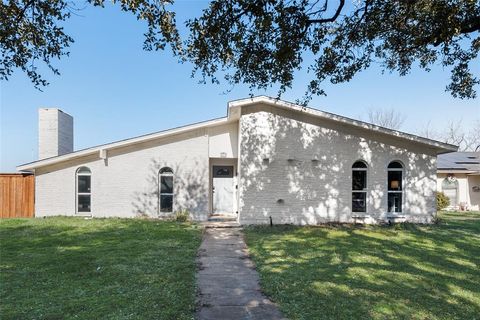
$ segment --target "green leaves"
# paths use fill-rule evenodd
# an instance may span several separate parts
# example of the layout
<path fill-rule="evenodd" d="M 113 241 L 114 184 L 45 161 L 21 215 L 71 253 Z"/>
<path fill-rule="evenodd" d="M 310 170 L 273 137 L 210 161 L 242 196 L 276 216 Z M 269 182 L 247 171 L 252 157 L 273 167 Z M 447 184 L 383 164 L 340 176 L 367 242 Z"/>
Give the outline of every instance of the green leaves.
<path fill-rule="evenodd" d="M 16 68 L 26 73 L 36 87 L 39 88 L 48 84 L 38 71 L 37 64 L 44 63 L 53 73 L 58 75 L 59 71 L 52 64 L 52 60 L 59 59 L 63 56 L 68 54 L 68 48 L 73 41 L 71 37 L 65 34 L 63 28 L 58 24 L 70 17 L 69 4 L 64 1 L 33 1 L 14 0 L 0 3 L 0 41 L 1 45 L 0 70 L 0 80 L 7 80 Z"/>
<path fill-rule="evenodd" d="M 471 64 L 477 62 L 480 48 L 480 1 L 446 0 L 389 1 L 377 0 L 362 0 L 344 5 L 346 1 L 270 0 L 253 1 L 243 0 L 212 0 L 201 16 L 185 21 L 190 34 L 185 39 L 181 39 L 172 5 L 175 0 L 112 0 L 113 4 L 147 22 L 144 45 L 144 50 L 163 50 L 168 46 L 181 61 L 189 61 L 194 65 L 192 75 L 200 74 L 201 82 L 219 83 L 222 78 L 230 84 L 247 84 L 251 90 L 278 86 L 280 95 L 293 84 L 295 72 L 306 68 L 311 76 L 304 98 L 305 103 L 314 95 L 324 95 L 323 82 L 336 83 L 348 82 L 358 73 L 377 61 L 387 71 L 393 71 L 402 76 L 408 74 L 416 64 L 428 72 L 433 64 L 440 64 L 451 71 L 451 82 L 446 88 L 455 98 L 475 98 L 480 79 L 471 70 Z M 77 10 L 68 0 L 13 0 L 0 3 L 0 35 L 2 56 L 0 60 L 0 80 L 6 80 L 16 68 L 25 72 L 37 88 L 48 85 L 36 67 L 38 63 L 44 64 L 55 74 L 60 74 L 51 62 L 67 54 L 73 39 L 64 33 L 61 23 L 70 17 L 70 11 Z M 103 7 L 105 0 L 87 0 L 90 5 Z M 306 66 L 304 60 L 314 60 Z"/>
<path fill-rule="evenodd" d="M 217 0 L 204 10 L 202 16 L 186 23 L 190 30 L 186 52 L 187 58 L 195 65 L 194 72 L 205 78 L 217 79 L 220 73 L 229 84 L 246 83 L 253 89 L 262 89 L 279 84 L 279 95 L 292 85 L 295 71 L 306 67 L 303 63 L 305 56 L 313 56 L 315 61 L 307 68 L 313 76 L 306 90 L 305 102 L 313 95 L 325 94 L 322 85 L 325 80 L 334 83 L 348 82 L 359 72 L 369 67 L 373 61 L 379 62 L 385 70 L 398 72 L 402 76 L 408 74 L 413 66 L 417 64 L 428 72 L 431 66 L 438 62 L 452 70 L 452 83 L 446 87 L 456 98 L 476 98 L 475 87 L 480 81 L 470 70 L 470 63 L 478 57 L 478 37 L 469 43 L 471 35 L 480 30 L 480 6 L 478 1 L 437 1 L 431 0 L 409 1 L 391 1 L 369 0 L 358 1 L 347 9 L 341 0 L 333 4 L 326 1 L 258 1 L 254 3 L 240 0 L 226 2 Z"/>
<path fill-rule="evenodd" d="M 187 22 L 187 26 L 190 31 L 190 36 L 186 41 L 186 58 L 194 63 L 194 73 L 200 73 L 204 82 L 206 78 L 217 79 L 218 72 L 232 85 L 240 83 L 248 84 L 251 89 L 263 89 L 279 83 L 282 91 L 292 84 L 294 71 L 300 68 L 302 60 L 302 52 L 308 38 L 302 37 L 307 20 L 303 10 L 308 1 L 255 1 L 212 1 L 210 7 L 204 10 L 202 16 Z"/>
<path fill-rule="evenodd" d="M 1 46 L 0 69 L 0 80 L 7 80 L 13 74 L 14 70 L 19 69 L 26 73 L 36 88 L 40 89 L 48 84 L 38 66 L 45 66 L 56 75 L 60 74 L 59 70 L 54 67 L 54 61 L 70 53 L 68 49 L 75 40 L 65 33 L 61 23 L 69 19 L 72 12 L 79 11 L 74 2 L 63 0 L 13 0 L 0 2 L 0 40 Z M 175 13 L 167 9 L 174 2 L 169 0 L 113 0 L 112 2 L 120 6 L 121 10 L 134 14 L 138 20 L 146 20 L 148 28 L 145 34 L 144 50 L 164 50 L 168 43 L 174 55 L 180 55 L 181 44 L 175 21 Z M 88 0 L 88 3 L 94 6 L 104 7 L 104 0 Z"/>

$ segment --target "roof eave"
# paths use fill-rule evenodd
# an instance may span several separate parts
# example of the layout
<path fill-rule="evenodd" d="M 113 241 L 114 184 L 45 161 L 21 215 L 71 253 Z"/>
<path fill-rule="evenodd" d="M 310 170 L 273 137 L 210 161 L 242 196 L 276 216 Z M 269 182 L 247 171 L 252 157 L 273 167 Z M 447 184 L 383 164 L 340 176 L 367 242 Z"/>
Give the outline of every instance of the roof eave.
<path fill-rule="evenodd" d="M 132 138 L 101 145 L 77 151 L 63 155 L 40 160 L 20 165 L 15 168 L 19 171 L 30 171 L 36 168 L 42 167 L 87 156 L 98 153 L 102 150 L 108 150 L 128 146 L 136 143 L 145 142 L 161 138 L 165 138 L 171 136 L 187 132 L 193 130 L 215 126 L 231 122 L 227 117 L 223 117 L 194 124 L 171 129 L 151 134 L 144 135 Z"/>
<path fill-rule="evenodd" d="M 466 169 L 456 168 L 437 168 L 437 173 L 460 173 L 469 174 L 476 173 L 479 171 Z"/>
<path fill-rule="evenodd" d="M 265 96 L 259 96 L 238 100 L 230 101 L 227 106 L 227 117 L 210 120 L 194 124 L 132 138 L 119 141 L 97 146 L 67 154 L 20 165 L 15 168 L 19 171 L 31 171 L 37 168 L 98 153 L 101 150 L 107 150 L 126 146 L 140 142 L 145 142 L 156 139 L 162 138 L 200 128 L 214 126 L 238 120 L 241 114 L 241 107 L 260 103 L 264 103 L 282 108 L 294 110 L 307 113 L 311 115 L 370 130 L 375 130 L 384 134 L 408 140 L 413 142 L 422 144 L 437 149 L 437 154 L 453 152 L 458 150 L 457 146 L 452 145 L 406 133 L 385 128 L 379 126 L 364 122 L 310 108 L 303 107 L 293 103 Z"/>
<path fill-rule="evenodd" d="M 369 123 L 330 113 L 302 106 L 289 102 L 265 96 L 257 96 L 254 97 L 232 101 L 228 103 L 228 107 L 238 109 L 245 106 L 263 103 L 286 109 L 291 109 L 309 114 L 313 116 L 321 117 L 327 119 L 337 121 L 349 125 L 369 130 L 377 131 L 387 135 L 407 140 L 437 149 L 436 155 L 458 151 L 458 146 L 445 143 L 439 141 L 426 138 L 403 132 L 386 128 Z"/>

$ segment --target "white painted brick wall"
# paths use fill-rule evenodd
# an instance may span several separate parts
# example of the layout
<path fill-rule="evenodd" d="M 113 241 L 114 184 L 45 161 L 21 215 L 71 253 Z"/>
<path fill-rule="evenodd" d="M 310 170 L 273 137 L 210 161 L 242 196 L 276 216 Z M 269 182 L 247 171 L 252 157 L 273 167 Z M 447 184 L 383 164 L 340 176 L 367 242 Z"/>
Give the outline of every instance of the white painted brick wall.
<path fill-rule="evenodd" d="M 208 129 L 209 141 L 209 156 L 212 158 L 238 158 L 238 122 L 235 122 L 224 125 L 216 126 Z"/>
<path fill-rule="evenodd" d="M 270 215 L 275 223 L 314 224 L 333 221 L 340 222 L 352 222 L 351 201 L 351 165 L 360 158 L 368 163 L 368 199 L 367 214 L 373 218 L 372 222 L 383 220 L 387 214 L 387 167 L 390 161 L 399 160 L 405 164 L 403 213 L 408 221 L 430 222 L 435 213 L 436 157 L 432 150 L 357 128 L 338 125 L 326 120 L 314 120 L 310 117 L 265 106 L 253 106 L 243 111 L 240 121 L 240 186 L 239 195 L 240 223 L 245 224 L 268 223 Z M 316 154 L 319 162 L 311 162 Z"/>
<path fill-rule="evenodd" d="M 73 216 L 76 212 L 75 185 L 75 178 L 76 170 L 81 166 L 88 166 L 92 173 L 92 216 L 97 217 L 136 217 L 142 212 L 155 218 L 158 214 L 158 170 L 163 166 L 170 166 L 174 171 L 174 183 L 175 187 L 174 210 L 188 209 L 196 220 L 204 220 L 208 211 L 208 138 L 205 134 L 205 129 L 191 132 L 156 141 L 143 143 L 130 147 L 108 151 L 108 158 L 106 162 L 97 155 L 69 161 L 58 165 L 36 169 L 36 217 L 63 215 Z"/>
<path fill-rule="evenodd" d="M 69 115 L 58 109 L 54 108 L 43 108 L 39 110 L 39 159 L 43 159 L 73 152 L 73 118 Z"/>
<path fill-rule="evenodd" d="M 404 187 L 404 214 L 408 221 L 430 222 L 435 213 L 436 157 L 432 149 L 354 127 L 342 126 L 327 120 L 318 120 L 296 113 L 264 106 L 252 106 L 243 111 L 239 126 L 240 135 L 239 182 L 239 212 L 241 224 L 267 223 L 270 215 L 275 223 L 315 224 L 328 221 L 352 222 L 351 203 L 351 166 L 356 160 L 363 159 L 369 164 L 368 179 L 368 214 L 374 218 L 373 222 L 385 219 L 387 209 L 387 164 L 393 160 L 400 160 L 405 164 Z M 191 211 L 195 220 L 206 220 L 209 204 L 209 152 L 216 156 L 226 146 L 234 154 L 234 148 L 216 140 L 222 131 L 200 129 L 191 132 L 116 150 L 109 150 L 106 162 L 97 155 L 82 158 L 36 170 L 36 216 L 75 215 L 75 172 L 81 166 L 88 166 L 92 173 L 92 216 L 97 217 L 134 217 L 142 213 L 154 217 L 158 215 L 158 170 L 165 165 L 172 167 L 175 173 L 174 211 L 185 208 Z M 232 143 L 236 134 L 221 134 Z M 229 132 L 237 129 L 236 125 L 230 125 L 224 129 Z M 209 149 L 208 132 L 212 133 L 212 145 Z M 311 162 L 317 156 L 318 162 Z"/>

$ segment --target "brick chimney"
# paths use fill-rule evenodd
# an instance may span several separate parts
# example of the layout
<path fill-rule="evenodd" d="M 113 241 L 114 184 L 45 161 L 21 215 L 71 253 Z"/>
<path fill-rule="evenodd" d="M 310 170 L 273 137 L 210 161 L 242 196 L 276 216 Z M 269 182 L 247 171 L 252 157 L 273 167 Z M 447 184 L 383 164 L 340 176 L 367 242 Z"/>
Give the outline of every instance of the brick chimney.
<path fill-rule="evenodd" d="M 62 155 L 73 152 L 73 117 L 64 112 L 59 109 L 53 108 L 39 108 L 39 160 Z"/>

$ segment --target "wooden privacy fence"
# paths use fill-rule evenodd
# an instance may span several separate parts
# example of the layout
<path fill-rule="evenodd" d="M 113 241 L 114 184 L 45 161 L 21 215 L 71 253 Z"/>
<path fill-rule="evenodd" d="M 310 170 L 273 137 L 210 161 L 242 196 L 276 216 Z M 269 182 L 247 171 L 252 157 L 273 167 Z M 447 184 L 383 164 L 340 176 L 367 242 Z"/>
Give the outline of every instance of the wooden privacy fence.
<path fill-rule="evenodd" d="M 34 175 L 30 174 L 14 173 L 12 174 L 0 174 L 0 218 L 29 218 L 34 216 Z"/>

